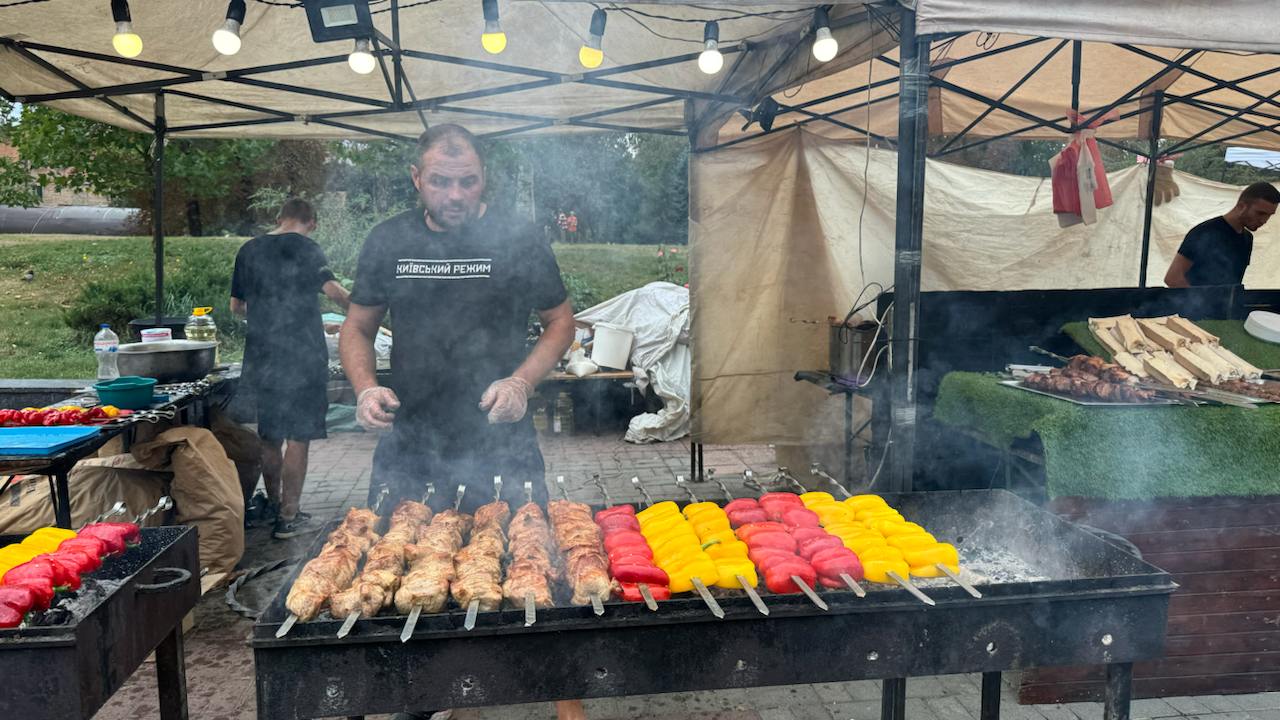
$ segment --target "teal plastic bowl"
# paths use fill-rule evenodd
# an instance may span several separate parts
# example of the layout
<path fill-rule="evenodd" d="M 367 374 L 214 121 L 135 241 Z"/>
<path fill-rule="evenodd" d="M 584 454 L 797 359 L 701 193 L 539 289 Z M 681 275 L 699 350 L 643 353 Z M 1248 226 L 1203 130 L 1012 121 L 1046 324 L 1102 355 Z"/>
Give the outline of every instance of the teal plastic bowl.
<path fill-rule="evenodd" d="M 98 395 L 101 404 L 114 406 L 121 409 L 136 410 L 144 410 L 150 408 L 157 380 L 136 376 L 123 376 L 114 380 L 97 383 L 93 386 Z"/>

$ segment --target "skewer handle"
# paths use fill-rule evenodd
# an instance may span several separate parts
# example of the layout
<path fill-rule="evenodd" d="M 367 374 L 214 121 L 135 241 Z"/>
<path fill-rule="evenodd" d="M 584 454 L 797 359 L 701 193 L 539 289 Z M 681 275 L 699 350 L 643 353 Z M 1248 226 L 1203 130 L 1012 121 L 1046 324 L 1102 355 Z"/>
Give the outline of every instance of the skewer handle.
<path fill-rule="evenodd" d="M 936 567 L 950 579 L 965 590 L 969 594 L 976 599 L 982 598 L 982 593 L 976 589 L 973 585 L 968 582 L 946 565 L 942 563 L 937 563 Z"/>
<path fill-rule="evenodd" d="M 468 605 L 464 622 L 464 629 L 469 631 L 474 629 L 479 609 L 479 599 L 473 599 Z"/>
<path fill-rule="evenodd" d="M 700 578 L 695 577 L 691 580 L 696 590 L 713 615 L 721 620 L 725 617 L 724 611 L 709 591 Z"/>
<path fill-rule="evenodd" d="M 810 466 L 810 471 L 811 475 L 822 478 L 835 488 L 843 498 L 847 498 L 852 497 L 852 494 L 832 476 L 824 470 L 819 462 L 812 462 Z"/>
<path fill-rule="evenodd" d="M 401 634 L 400 639 L 402 643 L 406 643 L 412 637 L 422 610 L 422 606 L 416 606 L 411 610 Z"/>
<path fill-rule="evenodd" d="M 564 475 L 557 475 L 556 480 L 557 486 L 564 500 L 568 501 L 570 499 L 566 489 Z"/>
<path fill-rule="evenodd" d="M 502 489 L 503 483 L 501 475 L 494 475 L 494 497 L 495 501 L 500 501 L 502 498 Z"/>
<path fill-rule="evenodd" d="M 708 479 L 714 480 L 726 498 L 726 501 L 730 502 L 734 501 L 734 497 L 723 480 L 715 477 L 714 472 L 715 472 L 714 468 L 707 469 Z"/>
<path fill-rule="evenodd" d="M 360 614 L 358 610 L 350 613 L 345 619 L 342 625 L 336 633 L 336 637 L 339 639 L 345 638 L 349 634 L 355 623 L 358 619 Z"/>
<path fill-rule="evenodd" d="M 123 501 L 117 500 L 112 507 L 95 518 L 91 519 L 87 524 L 92 524 L 102 522 L 106 520 L 109 517 L 127 512 L 127 508 Z"/>
<path fill-rule="evenodd" d="M 768 608 L 755 590 L 743 575 L 736 575 L 737 579 L 750 600 L 755 607 L 763 615 L 768 616 L 770 613 Z"/>
<path fill-rule="evenodd" d="M 801 590 L 815 606 L 825 611 L 829 610 L 829 606 L 817 594 L 803 579 L 796 575 L 792 575 L 791 579 Z"/>
<path fill-rule="evenodd" d="M 889 571 L 887 575 L 910 593 L 917 599 L 929 606 L 935 606 L 936 602 L 931 598 L 923 593 L 919 588 L 893 571 Z"/>
<path fill-rule="evenodd" d="M 658 607 L 655 599 L 652 594 L 648 585 L 644 583 L 638 583 L 638 589 L 648 609 L 652 611 L 657 611 Z"/>
<path fill-rule="evenodd" d="M 424 505 L 429 503 L 430 499 L 435 491 L 435 487 L 434 483 L 428 483 L 426 492 L 423 497 L 422 502 Z"/>
<path fill-rule="evenodd" d="M 613 504 L 610 496 L 606 487 L 601 481 L 599 473 L 593 473 L 593 482 L 600 491 L 605 503 L 605 507 L 611 507 Z"/>
<path fill-rule="evenodd" d="M 645 501 L 645 504 L 650 506 L 653 505 L 653 499 L 650 495 L 647 490 L 642 484 L 638 476 L 632 476 L 631 482 L 641 494 Z"/>
<path fill-rule="evenodd" d="M 524 600 L 524 616 L 525 614 L 524 627 L 530 627 L 536 623 L 536 605 L 534 593 L 526 593 Z"/>
<path fill-rule="evenodd" d="M 457 492 L 454 505 L 454 510 L 459 512 L 466 490 L 466 484 L 459 484 L 457 487 Z"/>
<path fill-rule="evenodd" d="M 692 502 L 699 502 L 697 498 L 687 483 L 683 475 L 676 475 L 676 483 L 689 497 Z"/>
<path fill-rule="evenodd" d="M 866 597 L 866 592 L 857 581 L 853 579 L 848 573 L 843 573 L 839 576 L 855 594 L 857 597 L 862 598 Z"/>
<path fill-rule="evenodd" d="M 531 481 L 525 481 L 523 484 L 524 492 L 525 490 L 526 498 L 528 503 L 533 503 L 533 487 Z"/>
<path fill-rule="evenodd" d="M 382 485 L 379 490 L 372 509 L 375 514 L 381 514 L 381 510 L 382 504 L 390 493 L 389 487 L 385 485 Z"/>
<path fill-rule="evenodd" d="M 298 616 L 296 614 L 290 613 L 275 634 L 275 638 L 282 638 L 287 635 L 298 620 Z"/>
<path fill-rule="evenodd" d="M 591 595 L 591 603 L 594 614 L 601 617 L 604 613 L 604 607 L 601 598 L 597 595 Z"/>

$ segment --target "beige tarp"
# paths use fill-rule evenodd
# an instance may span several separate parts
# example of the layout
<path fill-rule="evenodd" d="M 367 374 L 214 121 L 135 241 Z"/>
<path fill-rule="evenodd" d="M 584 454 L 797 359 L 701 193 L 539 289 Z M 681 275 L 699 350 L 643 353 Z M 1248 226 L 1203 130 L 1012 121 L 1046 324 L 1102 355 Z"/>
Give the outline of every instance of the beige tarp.
<path fill-rule="evenodd" d="M 1165 63 L 1122 47 L 1100 43 L 1086 43 L 1082 46 L 1080 107 L 1084 113 L 1106 107 L 1126 96 L 1134 98 L 1117 106 L 1118 113 L 1134 116 L 1100 126 L 1099 136 L 1119 139 L 1148 138 L 1150 133 L 1149 99 L 1141 99 L 1160 89 L 1167 94 L 1160 136 L 1178 140 L 1212 128 L 1203 140 L 1233 140 L 1239 144 L 1280 149 L 1280 134 L 1274 132 L 1280 102 L 1265 100 L 1280 95 L 1280 60 L 1275 55 L 1234 52 L 1197 52 L 1184 61 L 1194 71 L 1225 80 L 1253 78 L 1239 85 L 1244 91 L 1228 89 L 1193 73 L 1175 69 L 1158 77 Z M 1058 39 L 1026 44 L 1032 37 L 1009 34 L 989 35 L 969 34 L 935 46 L 932 57 L 936 78 L 1059 125 L 1032 129 L 1035 120 L 1004 110 L 990 110 L 986 104 L 953 89 L 936 86 L 930 89 L 930 135 L 954 135 L 964 131 L 975 138 L 1017 132 L 1020 139 L 1063 138 L 1072 95 L 1072 54 L 1070 44 Z M 877 59 L 773 95 L 779 103 L 821 115 L 831 113 L 834 120 L 889 138 L 898 135 L 897 68 Z M 834 137 L 857 137 L 862 133 L 793 111 L 778 115 L 774 128 L 801 123 L 814 131 Z M 740 123 L 728 123 L 719 130 L 720 143 L 760 131 L 756 125 L 743 132 Z M 1143 46 L 1139 51 L 1170 61 L 1181 59 L 1187 50 Z M 1015 85 L 1051 52 L 1053 57 L 1015 90 Z M 1236 121 L 1222 117 L 1244 107 L 1255 111 Z M 832 96 L 881 82 L 886 84 L 838 98 Z M 1181 96 L 1215 109 L 1174 102 Z M 995 56 L 968 60 L 990 50 Z M 896 48 L 887 57 L 897 59 Z M 1269 16 L 1266 24 L 1277 25 Z"/>
<path fill-rule="evenodd" d="M 896 155 L 873 149 L 869 159 L 861 146 L 794 129 L 730 148 L 695 155 L 692 162 L 691 235 L 693 306 L 695 439 L 709 443 L 752 442 L 801 443 L 808 437 L 828 438 L 841 429 L 825 392 L 791 378 L 796 370 L 825 368 L 828 315 L 844 316 L 866 282 L 892 283 Z M 1109 176 L 1116 205 L 1101 211 L 1099 224 L 1061 229 L 1053 212 L 1049 180 L 1012 176 L 929 160 L 926 177 L 922 287 L 925 291 L 1132 287 L 1137 285 L 1146 167 L 1132 167 Z M 1187 229 L 1232 207 L 1240 189 L 1175 172 L 1181 196 L 1154 209 L 1148 283 L 1157 286 Z M 1244 281 L 1251 288 L 1280 288 L 1280 221 L 1257 232 L 1253 260 Z"/>

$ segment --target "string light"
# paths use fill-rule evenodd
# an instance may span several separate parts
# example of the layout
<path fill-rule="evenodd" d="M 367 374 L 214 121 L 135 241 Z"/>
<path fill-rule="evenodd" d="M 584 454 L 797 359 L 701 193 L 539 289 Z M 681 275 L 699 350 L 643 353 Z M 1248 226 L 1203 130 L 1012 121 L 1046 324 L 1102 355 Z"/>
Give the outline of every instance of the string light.
<path fill-rule="evenodd" d="M 704 28 L 704 49 L 698 58 L 698 67 L 704 74 L 713 75 L 722 70 L 724 59 L 718 48 L 719 36 L 718 24 L 715 20 L 707 22 Z"/>
<path fill-rule="evenodd" d="M 137 57 L 142 52 L 143 46 L 142 39 L 134 32 L 131 22 L 131 15 L 127 0 L 112 0 L 111 5 L 112 14 L 115 25 L 115 32 L 112 39 L 112 46 L 118 54 L 127 58 Z"/>
<path fill-rule="evenodd" d="M 580 64 L 589 69 L 599 68 L 603 61 L 602 42 L 607 20 L 607 12 L 602 9 L 596 9 L 593 13 L 589 30 L 589 36 L 585 44 L 580 49 L 579 56 Z"/>
<path fill-rule="evenodd" d="M 224 23 L 221 27 L 214 31 L 212 38 L 213 45 L 220 54 L 229 56 L 238 53 L 241 48 L 240 28 L 245 19 L 246 9 L 246 4 L 244 0 L 231 0 L 228 5 Z"/>
<path fill-rule="evenodd" d="M 501 54 L 507 45 L 507 37 L 500 24 L 497 0 L 482 0 L 482 7 L 485 24 L 484 31 L 481 37 L 481 42 L 484 49 L 491 54 Z"/>
<path fill-rule="evenodd" d="M 349 54 L 348 63 L 351 69 L 358 74 L 366 75 L 372 73 L 377 65 L 376 59 L 372 53 L 372 46 L 370 40 L 365 38 L 356 39 L 353 51 Z"/>
<path fill-rule="evenodd" d="M 830 30 L 830 24 L 827 9 L 820 7 L 814 11 L 814 40 L 812 51 L 814 58 L 821 62 L 827 62 L 833 59 L 838 53 L 838 44 Z"/>

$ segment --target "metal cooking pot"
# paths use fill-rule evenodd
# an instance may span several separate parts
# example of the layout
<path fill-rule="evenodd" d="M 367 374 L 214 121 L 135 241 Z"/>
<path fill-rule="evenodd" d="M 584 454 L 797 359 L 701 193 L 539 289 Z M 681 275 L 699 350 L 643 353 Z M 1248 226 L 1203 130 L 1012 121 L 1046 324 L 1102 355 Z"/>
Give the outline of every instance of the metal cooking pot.
<path fill-rule="evenodd" d="M 188 382 L 202 379 L 210 373 L 214 367 L 216 343 L 212 342 L 185 340 L 172 340 L 148 343 L 132 343 L 119 345 L 117 366 L 121 375 L 134 375 L 153 378 L 161 383 Z"/>

